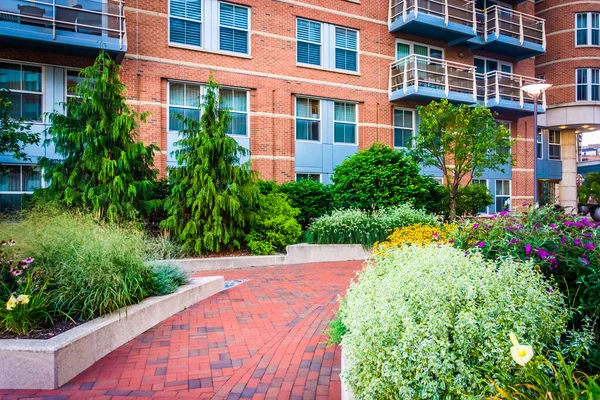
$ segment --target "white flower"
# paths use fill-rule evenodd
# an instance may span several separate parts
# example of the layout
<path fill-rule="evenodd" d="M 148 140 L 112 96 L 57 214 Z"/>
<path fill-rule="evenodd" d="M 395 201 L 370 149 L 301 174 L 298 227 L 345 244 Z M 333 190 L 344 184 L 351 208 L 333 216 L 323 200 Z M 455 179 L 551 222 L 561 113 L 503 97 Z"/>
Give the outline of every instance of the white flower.
<path fill-rule="evenodd" d="M 518 341 L 516 337 L 513 333 L 510 333 L 510 338 L 513 345 L 511 348 L 511 355 L 517 364 L 523 366 L 532 359 L 533 355 L 533 351 L 532 346 L 527 346 L 519 345 Z"/>

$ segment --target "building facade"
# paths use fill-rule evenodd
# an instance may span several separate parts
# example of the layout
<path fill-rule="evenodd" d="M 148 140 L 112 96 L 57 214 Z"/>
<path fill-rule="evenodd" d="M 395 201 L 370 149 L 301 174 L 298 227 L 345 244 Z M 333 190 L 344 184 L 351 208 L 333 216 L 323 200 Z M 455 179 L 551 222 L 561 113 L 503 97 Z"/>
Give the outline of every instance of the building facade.
<path fill-rule="evenodd" d="M 222 87 L 221 94 L 234 119 L 229 134 L 251 151 L 252 166 L 264 178 L 282 182 L 297 179 L 313 179 L 328 183 L 335 167 L 345 158 L 377 142 L 398 148 L 410 148 L 420 125 L 416 107 L 444 97 L 455 103 L 484 104 L 497 113 L 497 120 L 510 128 L 515 144 L 513 165 L 507 165 L 504 172 L 488 171 L 476 182 L 487 185 L 496 199 L 489 212 L 532 201 L 534 149 L 533 104 L 519 87 L 536 81 L 535 57 L 543 55 L 547 49 L 545 20 L 536 17 L 533 1 L 399 0 L 384 1 L 364 0 L 238 0 L 234 2 L 214 0 L 142 0 L 122 2 L 115 0 L 60 0 L 48 5 L 32 0 L 8 0 L 0 4 L 0 83 L 17 100 L 14 114 L 34 120 L 34 128 L 43 131 L 42 113 L 62 106 L 80 68 L 90 64 L 100 48 L 105 48 L 122 63 L 128 101 L 134 110 L 152 114 L 140 129 L 140 140 L 154 143 L 161 149 L 155 164 L 162 171 L 177 164 L 172 155 L 179 130 L 175 112 L 198 118 L 197 104 L 211 73 Z M 32 161 L 17 164 L 5 154 L 0 162 L 12 165 L 11 179 L 0 182 L 0 199 L 17 196 L 43 183 L 35 166 L 37 156 L 55 156 L 50 148 L 37 147 L 28 150 Z M 440 171 L 425 168 L 422 172 L 441 179 Z"/>

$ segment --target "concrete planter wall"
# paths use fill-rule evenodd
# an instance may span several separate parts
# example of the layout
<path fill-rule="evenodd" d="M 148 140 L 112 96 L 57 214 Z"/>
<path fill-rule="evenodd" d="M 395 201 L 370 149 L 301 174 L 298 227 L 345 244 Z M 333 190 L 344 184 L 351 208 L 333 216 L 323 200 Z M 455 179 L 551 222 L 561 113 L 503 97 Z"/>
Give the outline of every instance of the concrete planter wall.
<path fill-rule="evenodd" d="M 344 400 L 354 400 L 354 397 L 345 383 L 343 377 L 340 376 L 341 384 L 341 399 Z M 348 367 L 348 361 L 345 355 L 343 348 L 342 347 L 341 368 L 341 374 L 345 373 L 344 372 Z"/>
<path fill-rule="evenodd" d="M 0 389 L 54 389 L 63 385 L 107 354 L 176 313 L 224 289 L 224 277 L 193 278 L 190 284 L 179 288 L 178 292 L 168 295 L 148 298 L 141 303 L 133 305 L 112 314 L 85 323 L 48 340 L 30 339 L 14 339 L 0 340 Z"/>

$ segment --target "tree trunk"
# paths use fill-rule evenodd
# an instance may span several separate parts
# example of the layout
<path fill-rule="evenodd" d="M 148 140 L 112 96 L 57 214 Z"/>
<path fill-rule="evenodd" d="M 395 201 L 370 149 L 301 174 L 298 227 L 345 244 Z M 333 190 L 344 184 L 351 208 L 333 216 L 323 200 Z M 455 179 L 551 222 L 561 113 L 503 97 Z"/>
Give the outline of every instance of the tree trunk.
<path fill-rule="evenodd" d="M 450 198 L 450 202 L 449 219 L 450 221 L 454 221 L 456 218 L 456 202 L 458 190 L 458 187 L 452 186 L 452 187 L 449 194 Z"/>

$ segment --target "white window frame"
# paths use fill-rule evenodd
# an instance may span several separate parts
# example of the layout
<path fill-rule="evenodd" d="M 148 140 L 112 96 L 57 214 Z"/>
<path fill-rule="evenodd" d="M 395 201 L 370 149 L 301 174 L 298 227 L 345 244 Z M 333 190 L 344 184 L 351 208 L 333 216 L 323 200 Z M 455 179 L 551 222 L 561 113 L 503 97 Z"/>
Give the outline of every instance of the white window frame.
<path fill-rule="evenodd" d="M 596 45 L 592 44 L 592 32 L 594 29 L 592 28 L 593 14 L 597 14 L 600 21 L 600 12 L 579 12 L 575 13 L 574 20 L 574 39 L 575 47 L 600 47 L 600 42 Z M 586 36 L 587 44 L 577 44 L 577 34 L 580 29 L 577 26 L 577 19 L 579 15 L 586 15 L 586 26 L 585 30 L 586 32 Z"/>
<path fill-rule="evenodd" d="M 323 139 L 323 124 L 322 117 L 323 115 L 322 110 L 323 106 L 322 103 L 322 99 L 318 98 L 303 96 L 296 96 L 294 102 L 294 138 L 296 142 L 313 143 L 322 143 Z M 297 139 L 297 119 L 300 118 L 301 120 L 318 121 L 319 123 L 319 140 L 317 141 L 313 140 Z M 306 117 L 298 117 L 297 112 L 298 109 L 297 104 L 298 99 L 315 100 L 319 102 L 319 117 L 318 119 Z"/>
<path fill-rule="evenodd" d="M 41 91 L 39 92 L 30 91 L 22 90 L 17 90 L 11 89 L 10 92 L 24 94 L 30 94 L 37 95 L 41 96 L 41 110 L 40 119 L 34 120 L 26 120 L 26 122 L 33 125 L 44 124 L 43 117 L 44 112 L 45 114 L 45 97 L 46 91 L 45 66 L 40 64 L 23 62 L 15 62 L 14 60 L 4 59 L 0 58 L 0 62 L 10 64 L 17 65 L 21 67 L 21 74 L 22 72 L 22 66 L 30 66 L 37 67 L 41 69 Z"/>
<path fill-rule="evenodd" d="M 561 140 L 562 132 L 559 130 L 554 129 L 552 130 L 548 130 L 548 136 L 549 150 L 548 159 L 552 161 L 561 161 L 562 159 L 562 145 Z M 551 158 L 551 153 L 550 149 L 552 146 L 559 147 L 559 158 Z M 550 132 L 552 132 L 555 140 L 558 137 L 558 143 L 555 143 L 551 142 Z M 559 136 L 556 136 L 557 132 Z"/>
<path fill-rule="evenodd" d="M 512 204 L 512 180 L 510 179 L 496 179 L 494 183 L 495 184 L 494 191 L 494 207 L 496 207 L 498 197 L 508 197 L 509 203 Z M 498 195 L 496 190 L 498 182 L 505 182 L 505 181 L 509 182 L 509 193 L 507 196 L 506 194 Z M 501 210 L 497 210 L 496 208 L 495 212 L 497 213 L 503 211 Z M 509 209 L 511 208 L 510 206 Z"/>
<path fill-rule="evenodd" d="M 600 68 L 575 68 L 575 102 L 596 102 L 600 101 Z M 587 87 L 587 94 L 586 99 L 581 100 L 577 98 L 577 90 L 579 86 L 583 86 Z M 587 82 L 584 84 L 579 84 L 577 78 L 578 80 L 578 71 L 582 70 L 586 72 L 586 78 Z M 599 96 L 598 100 L 592 100 L 592 90 L 593 86 L 599 86 Z M 598 71 L 599 79 L 597 85 L 592 83 L 593 72 L 592 74 L 593 69 Z"/>
<path fill-rule="evenodd" d="M 395 146 L 395 128 L 404 129 L 408 129 L 403 127 L 397 127 L 395 124 L 395 120 L 394 118 L 395 114 L 395 110 L 408 111 L 412 113 L 412 126 L 411 145 L 413 148 L 415 144 L 416 130 L 416 110 L 408 108 L 394 107 L 392 111 L 392 143 L 394 149 L 409 149 L 408 147 L 402 146 Z"/>
<path fill-rule="evenodd" d="M 333 69 L 338 72 L 345 73 L 356 74 L 360 74 L 360 31 L 356 29 L 338 25 L 333 25 L 332 23 L 333 29 L 332 41 L 333 49 Z M 357 67 L 356 71 L 349 70 L 336 68 L 336 57 L 335 50 L 339 47 L 336 45 L 335 34 L 335 30 L 338 28 L 356 32 L 357 36 L 357 46 L 356 50 L 340 47 L 339 48 L 344 50 L 351 51 L 356 51 L 356 62 Z"/>
<path fill-rule="evenodd" d="M 332 129 L 333 136 L 332 141 L 334 145 L 343 145 L 354 146 L 358 145 L 358 104 L 351 102 L 337 101 L 333 101 L 334 112 L 333 113 L 333 131 Z M 335 124 L 337 123 L 350 124 L 354 124 L 355 128 L 355 141 L 351 143 L 347 142 L 335 142 Z M 354 106 L 355 110 L 355 121 L 353 122 L 343 121 L 339 121 L 335 119 L 335 103 L 340 103 L 346 106 L 350 105 Z"/>
<path fill-rule="evenodd" d="M 252 14 L 250 6 L 242 5 L 225 1 L 217 1 L 218 5 L 217 10 L 217 27 L 218 25 L 217 34 L 217 49 L 214 51 L 225 54 L 238 55 L 251 56 L 252 52 L 251 51 L 252 46 L 251 45 L 251 35 L 252 19 L 251 21 Z M 220 31 L 222 26 L 220 23 L 220 10 L 221 12 L 220 4 L 222 3 L 232 5 L 236 7 L 246 8 L 248 15 L 248 27 L 245 31 L 247 32 L 248 38 L 248 53 L 243 53 L 232 51 L 221 50 L 220 45 Z M 230 29 L 244 30 L 244 29 L 239 28 L 225 27 Z"/>
<path fill-rule="evenodd" d="M 298 175 L 318 175 L 319 177 L 319 183 L 322 183 L 322 180 L 323 174 L 318 172 L 296 172 L 295 175 L 295 181 L 298 182 Z M 311 179 L 306 179 L 309 180 Z"/>
<path fill-rule="evenodd" d="M 543 139 L 545 131 L 544 129 L 540 128 L 538 128 L 539 132 L 536 136 L 536 146 L 541 143 L 540 150 L 537 155 L 537 159 L 539 160 L 543 160 L 543 149 L 544 151 Z"/>
<path fill-rule="evenodd" d="M 45 188 L 45 184 L 43 176 L 43 171 L 41 167 L 37 164 L 33 164 L 11 163 L 0 163 L 0 167 L 5 166 L 20 166 L 20 181 L 21 191 L 0 191 L 0 195 L 14 195 L 33 194 L 33 191 L 22 191 L 23 185 L 23 167 L 31 166 L 40 168 L 40 188 Z"/>
<path fill-rule="evenodd" d="M 320 26 L 320 63 L 319 65 L 307 63 L 303 63 L 298 61 L 298 51 L 296 47 L 295 60 L 296 58 L 296 65 L 299 66 L 311 68 L 318 68 L 323 69 L 324 53 L 325 53 L 324 46 L 325 48 L 324 37 L 324 27 L 325 23 L 323 22 L 306 18 L 297 17 L 295 27 L 296 28 L 295 37 L 296 43 L 300 42 L 312 44 L 316 44 L 316 42 L 312 42 L 298 39 L 298 21 L 302 20 L 314 23 L 318 23 Z"/>
<path fill-rule="evenodd" d="M 445 60 L 445 49 L 443 48 L 431 45 L 403 39 L 396 38 L 394 46 L 394 57 L 397 62 L 398 58 L 398 43 L 404 44 L 409 46 L 410 50 L 409 49 L 409 54 L 415 54 L 414 49 L 415 45 L 428 48 L 428 57 L 430 57 L 431 49 L 441 51 L 442 55 L 442 60 Z"/>
<path fill-rule="evenodd" d="M 246 135 L 234 134 L 227 134 L 234 138 L 240 138 L 249 137 L 250 133 L 250 90 L 225 86 L 221 86 L 221 90 L 231 90 L 234 92 L 245 92 L 246 96 L 246 111 L 236 111 L 230 108 L 230 113 L 245 114 L 246 116 Z M 206 89 L 206 86 L 202 86 L 202 93 L 203 95 Z M 219 92 L 219 98 L 221 95 Z"/>
<path fill-rule="evenodd" d="M 202 50 L 206 49 L 205 44 L 205 24 L 204 20 L 205 16 L 205 1 L 201 0 L 201 16 L 200 20 L 198 20 L 182 17 L 175 16 L 171 16 L 170 10 L 171 6 L 171 0 L 167 0 L 168 5 L 167 24 L 167 32 L 168 44 L 169 46 L 180 47 L 195 50 Z M 184 43 L 172 42 L 170 39 L 170 20 L 171 18 L 198 23 L 200 23 L 200 46 L 186 44 Z"/>
<path fill-rule="evenodd" d="M 489 185 L 489 179 L 485 178 L 473 178 L 472 176 L 471 180 L 471 184 L 477 184 L 482 185 L 483 183 L 481 182 L 485 182 L 484 184 L 489 193 L 490 190 Z M 485 214 L 489 214 L 490 212 L 490 205 L 489 205 L 485 207 L 486 209 Z M 479 181 L 481 183 L 475 183 L 475 181 Z"/>

